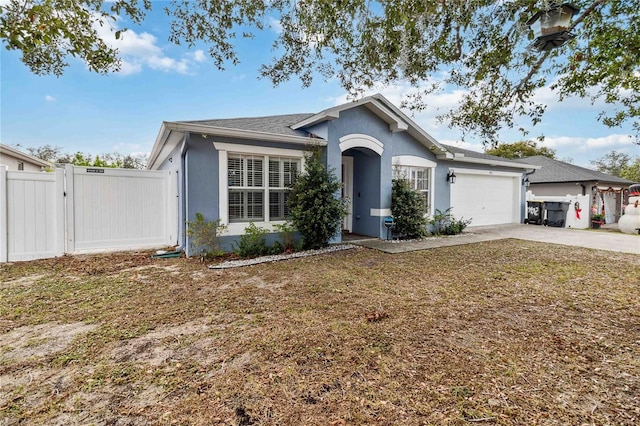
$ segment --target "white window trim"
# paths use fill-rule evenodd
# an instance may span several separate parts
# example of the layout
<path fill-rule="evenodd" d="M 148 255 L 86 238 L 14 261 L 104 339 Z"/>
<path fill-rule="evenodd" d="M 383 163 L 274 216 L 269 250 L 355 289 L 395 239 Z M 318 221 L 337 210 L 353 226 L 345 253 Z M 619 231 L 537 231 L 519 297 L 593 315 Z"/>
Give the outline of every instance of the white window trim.
<path fill-rule="evenodd" d="M 407 155 L 395 156 L 391 159 L 394 166 L 402 167 L 428 169 L 429 171 L 429 211 L 425 212 L 427 216 L 432 216 L 434 211 L 435 193 L 434 189 L 435 179 L 435 170 L 437 163 L 428 159 L 422 157 Z"/>
<path fill-rule="evenodd" d="M 230 223 L 228 211 L 228 193 L 229 189 L 228 184 L 228 162 L 229 154 L 248 155 L 258 155 L 268 157 L 286 157 L 300 159 L 300 172 L 305 171 L 305 151 L 299 150 L 267 147 L 250 145 L 245 145 L 217 142 L 213 142 L 214 148 L 218 151 L 219 165 L 218 163 L 219 177 L 219 214 L 222 224 L 228 226 L 224 235 L 243 235 L 246 228 L 250 222 L 238 222 Z M 264 221 L 260 222 L 254 222 L 255 225 L 269 230 L 270 231 L 275 231 L 274 226 L 284 224 L 285 220 L 273 221 L 269 221 L 268 194 L 266 192 L 264 206 L 265 206 Z M 268 163 L 267 167 L 263 167 L 267 174 L 266 178 L 268 179 Z"/>

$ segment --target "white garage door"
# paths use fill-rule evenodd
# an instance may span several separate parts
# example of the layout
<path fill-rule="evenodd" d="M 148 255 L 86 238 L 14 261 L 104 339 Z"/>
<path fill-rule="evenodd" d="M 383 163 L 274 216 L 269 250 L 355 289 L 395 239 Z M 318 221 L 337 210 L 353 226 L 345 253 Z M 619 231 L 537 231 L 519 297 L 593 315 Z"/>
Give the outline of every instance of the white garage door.
<path fill-rule="evenodd" d="M 490 225 L 520 222 L 519 194 L 520 186 L 519 177 L 499 175 L 473 174 L 456 170 L 457 179 L 455 183 L 450 185 L 452 213 L 456 219 L 472 219 L 470 226 Z"/>

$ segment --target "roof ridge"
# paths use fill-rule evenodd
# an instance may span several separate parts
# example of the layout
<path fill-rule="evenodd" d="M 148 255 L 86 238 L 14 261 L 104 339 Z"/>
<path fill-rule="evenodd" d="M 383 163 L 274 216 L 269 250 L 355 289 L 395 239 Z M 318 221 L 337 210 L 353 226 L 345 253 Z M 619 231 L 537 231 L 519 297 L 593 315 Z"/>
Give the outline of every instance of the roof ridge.
<path fill-rule="evenodd" d="M 255 116 L 237 117 L 217 118 L 213 118 L 193 120 L 177 120 L 177 122 L 188 123 L 195 123 L 209 121 L 235 120 L 265 119 L 278 117 L 279 118 L 296 116 L 307 115 L 312 115 L 315 113 L 291 113 L 289 114 L 277 114 L 262 116 Z"/>

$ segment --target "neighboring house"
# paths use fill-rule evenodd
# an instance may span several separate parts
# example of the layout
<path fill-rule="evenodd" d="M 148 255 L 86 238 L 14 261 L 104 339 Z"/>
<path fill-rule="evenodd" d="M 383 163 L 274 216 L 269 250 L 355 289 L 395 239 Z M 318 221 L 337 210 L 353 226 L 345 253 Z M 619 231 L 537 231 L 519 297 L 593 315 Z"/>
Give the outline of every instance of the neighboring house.
<path fill-rule="evenodd" d="M 0 165 L 6 165 L 10 171 L 20 170 L 29 171 L 41 171 L 47 168 L 52 168 L 53 164 L 35 157 L 3 144 L 0 144 Z"/>
<path fill-rule="evenodd" d="M 556 160 L 543 156 L 533 156 L 520 160 L 541 167 L 528 176 L 530 184 L 529 190 L 537 197 L 552 196 L 581 195 L 591 195 L 590 212 L 593 208 L 599 213 L 604 212 L 606 223 L 616 223 L 621 215 L 625 200 L 625 196 L 629 186 L 635 182 L 619 177 Z"/>
<path fill-rule="evenodd" d="M 522 184 L 523 174 L 534 170 L 537 166 L 442 145 L 380 94 L 315 113 L 283 115 L 266 117 L 169 122 L 163 122 L 151 153 L 148 169 L 176 169 L 179 177 L 179 215 L 181 243 L 189 251 L 189 245 L 184 236 L 185 221 L 193 220 L 197 212 L 202 212 L 207 220 L 219 219 L 228 226 L 225 239 L 227 245 L 242 234 L 250 221 L 267 228 L 284 222 L 287 215 L 287 188 L 295 173 L 304 169 L 304 154 L 312 145 L 321 147 L 328 168 L 333 170 L 343 183 L 342 196 L 351 199 L 349 213 L 343 224 L 344 231 L 379 238 L 385 238 L 384 218 L 390 215 L 392 177 L 399 174 L 408 178 L 416 189 L 423 193 L 429 214 L 453 207 L 452 213 L 458 218 L 473 219 L 471 226 L 522 222 L 524 214 L 525 189 Z M 456 174 L 456 183 L 450 183 L 449 174 Z"/>

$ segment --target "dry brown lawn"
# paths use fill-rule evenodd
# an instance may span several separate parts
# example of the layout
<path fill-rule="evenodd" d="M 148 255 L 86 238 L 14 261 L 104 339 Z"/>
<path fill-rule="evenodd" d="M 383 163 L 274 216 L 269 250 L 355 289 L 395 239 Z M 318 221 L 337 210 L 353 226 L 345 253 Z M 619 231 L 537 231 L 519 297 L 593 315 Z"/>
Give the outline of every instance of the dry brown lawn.
<path fill-rule="evenodd" d="M 59 425 L 85 424 L 108 425 L 178 424 L 215 425 L 403 425 L 450 424 L 631 425 L 640 423 L 640 260 L 638 256 L 512 240 L 505 240 L 395 255 L 360 249 L 224 271 L 213 271 L 197 261 L 184 259 L 152 260 L 147 252 L 64 258 L 0 265 L 0 424 Z"/>

